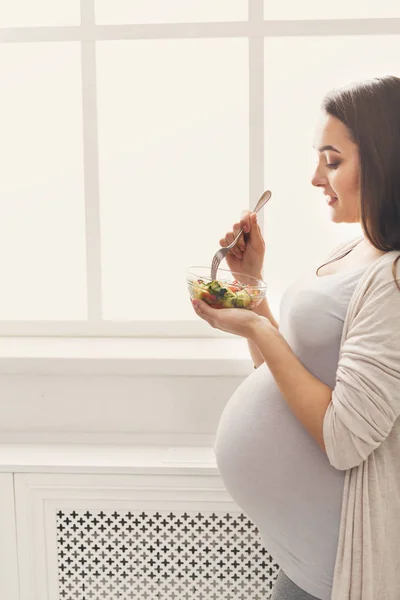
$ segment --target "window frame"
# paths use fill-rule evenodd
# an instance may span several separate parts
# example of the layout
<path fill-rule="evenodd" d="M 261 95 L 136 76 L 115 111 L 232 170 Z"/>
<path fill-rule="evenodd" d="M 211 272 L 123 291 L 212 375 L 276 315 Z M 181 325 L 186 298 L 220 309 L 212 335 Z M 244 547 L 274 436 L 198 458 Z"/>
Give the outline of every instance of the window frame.
<path fill-rule="evenodd" d="M 95 25 L 95 0 L 80 0 L 81 25 L 68 26 L 0 27 L 0 43 L 56 42 L 61 41 L 79 42 L 81 49 L 84 184 L 86 233 L 87 321 L 0 321 L 0 336 L 127 337 L 215 338 L 226 337 L 225 333 L 213 329 L 200 320 L 164 321 L 111 321 L 102 319 L 102 294 L 98 149 L 96 65 L 96 42 L 110 40 L 217 38 L 248 38 L 249 82 L 249 195 L 251 208 L 264 189 L 264 40 L 268 37 L 379 35 L 400 34 L 400 18 L 301 20 L 273 21 L 264 19 L 264 0 L 248 0 L 248 17 L 247 21 L 196 23 L 174 23 L 107 25 Z M 262 228 L 264 219 L 261 213 L 259 220 Z"/>

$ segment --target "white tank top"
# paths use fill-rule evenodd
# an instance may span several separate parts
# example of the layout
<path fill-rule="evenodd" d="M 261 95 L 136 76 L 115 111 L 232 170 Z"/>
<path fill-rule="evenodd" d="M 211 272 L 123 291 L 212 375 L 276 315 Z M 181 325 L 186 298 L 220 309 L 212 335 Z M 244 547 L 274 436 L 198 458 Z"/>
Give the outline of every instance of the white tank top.
<path fill-rule="evenodd" d="M 218 469 L 227 491 L 257 527 L 265 547 L 289 578 L 306 592 L 323 600 L 330 600 L 339 529 L 344 479 L 344 473 L 331 466 L 325 454 L 294 415 L 281 394 L 265 362 L 242 383 L 228 402 L 219 422 L 214 448 Z M 365 267 L 356 271 L 319 277 L 314 273 L 303 277 L 286 290 L 281 302 L 279 325 L 280 331 L 301 362 L 314 376 L 333 389 L 335 385 L 341 336 L 348 304 Z"/>

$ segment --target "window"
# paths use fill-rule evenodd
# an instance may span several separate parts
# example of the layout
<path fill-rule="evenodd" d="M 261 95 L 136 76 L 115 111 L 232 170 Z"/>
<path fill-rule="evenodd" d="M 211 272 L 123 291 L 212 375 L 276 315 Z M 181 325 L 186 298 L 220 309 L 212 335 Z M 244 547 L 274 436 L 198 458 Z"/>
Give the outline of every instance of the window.
<path fill-rule="evenodd" d="M 137 0 L 95 0 L 96 22 L 103 25 L 127 23 L 175 23 L 235 21 L 246 21 L 248 16 L 248 0 L 191 0 Z"/>
<path fill-rule="evenodd" d="M 80 21 L 80 5 L 79 0 L 12 0 L 12 2 L 0 2 L 0 23 L 2 28 L 15 27 L 56 26 L 62 26 L 79 25 Z"/>
<path fill-rule="evenodd" d="M 278 1 L 264 0 L 264 14 L 266 19 L 287 20 L 307 20 L 352 19 L 387 18 L 400 17 L 400 5 L 397 0 L 381 0 L 379 3 L 374 0 L 337 0 L 331 4 L 322 3 L 320 0 L 308 0 L 304 2 L 298 2 L 298 0 L 282 0 Z"/>
<path fill-rule="evenodd" d="M 211 260 L 223 232 L 248 203 L 248 55 L 246 39 L 208 39 L 170 40 L 100 42 L 97 47 L 100 197 L 101 201 L 104 317 L 108 319 L 146 320 L 153 321 L 192 319 L 193 310 L 188 298 L 184 275 L 188 265 L 201 265 Z"/>
<path fill-rule="evenodd" d="M 133 336 L 224 337 L 198 320 L 191 307 L 184 277 L 188 266 L 210 264 L 219 240 L 247 208 L 252 208 L 265 188 L 274 192 L 263 216 L 267 249 L 264 273 L 273 312 L 278 313 L 282 292 L 298 272 L 312 268 L 341 240 L 359 233 L 358 226 L 332 225 L 322 197 L 309 183 L 315 160 L 312 136 L 322 97 L 331 87 L 353 80 L 389 73 L 400 75 L 396 58 L 400 40 L 400 5 L 392 0 L 379 2 L 336 2 L 334 9 L 313 0 L 303 2 L 260 0 L 64 0 L 15 0 L 0 7 L 0 92 L 1 96 L 0 261 L 2 292 L 0 298 L 0 335 Z M 296 140 L 296 153 L 286 150 Z"/>
<path fill-rule="evenodd" d="M 75 42 L 48 43 L 0 44 L 0 94 L 1 100 L 0 123 L 1 138 L 0 147 L 0 270 L 1 274 L 0 319 L 7 321 L 31 320 L 56 321 L 87 319 L 85 259 L 85 217 L 82 142 L 82 94 L 80 76 L 80 46 Z"/>

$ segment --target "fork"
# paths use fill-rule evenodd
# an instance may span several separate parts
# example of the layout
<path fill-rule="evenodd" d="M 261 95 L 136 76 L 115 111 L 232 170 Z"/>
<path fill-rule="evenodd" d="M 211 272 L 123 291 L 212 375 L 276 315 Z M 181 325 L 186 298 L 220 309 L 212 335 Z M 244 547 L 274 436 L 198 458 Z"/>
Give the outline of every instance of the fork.
<path fill-rule="evenodd" d="M 218 268 L 221 262 L 226 256 L 231 248 L 236 244 L 239 238 L 243 232 L 242 228 L 233 241 L 229 246 L 224 247 L 217 251 L 212 260 L 211 271 L 211 279 L 214 281 L 216 277 Z M 268 190 L 263 193 L 258 202 L 253 212 L 257 213 L 268 201 L 271 197 L 272 193 Z"/>

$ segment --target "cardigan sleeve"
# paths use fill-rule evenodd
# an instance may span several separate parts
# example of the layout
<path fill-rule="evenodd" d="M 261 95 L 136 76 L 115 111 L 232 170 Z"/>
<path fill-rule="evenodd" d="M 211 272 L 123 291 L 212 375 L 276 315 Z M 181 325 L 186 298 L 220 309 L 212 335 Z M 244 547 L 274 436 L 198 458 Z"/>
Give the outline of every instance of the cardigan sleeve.
<path fill-rule="evenodd" d="M 363 461 L 387 438 L 400 412 L 400 292 L 393 281 L 374 283 L 366 293 L 362 304 L 351 323 L 340 353 L 335 385 L 330 403 L 324 417 L 323 434 L 326 451 L 330 463 L 339 470 L 346 470 L 357 466 Z"/>

